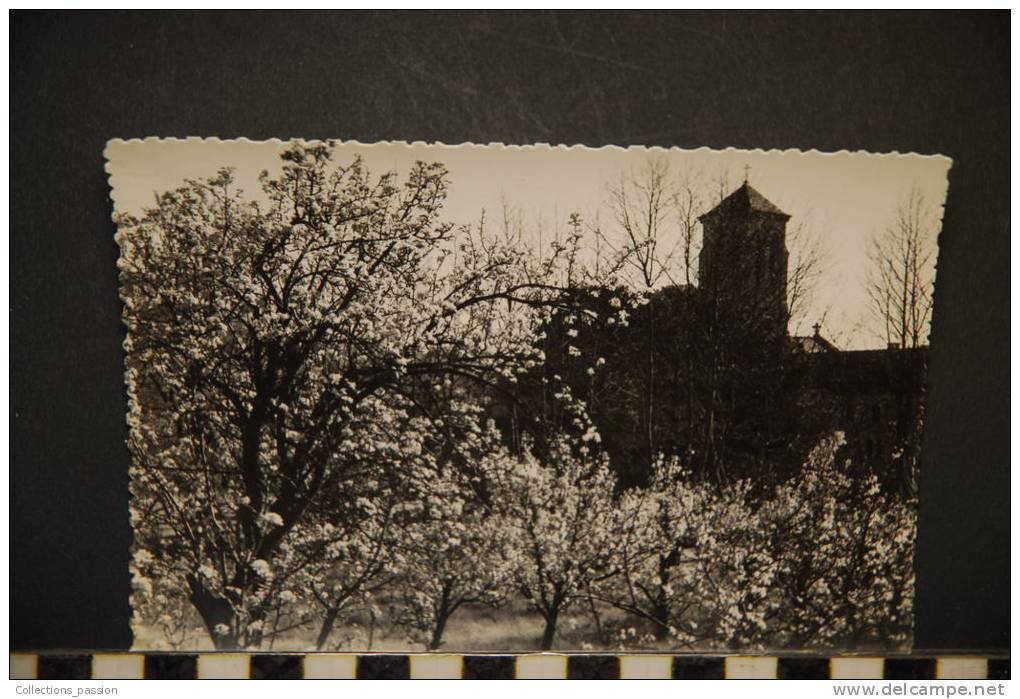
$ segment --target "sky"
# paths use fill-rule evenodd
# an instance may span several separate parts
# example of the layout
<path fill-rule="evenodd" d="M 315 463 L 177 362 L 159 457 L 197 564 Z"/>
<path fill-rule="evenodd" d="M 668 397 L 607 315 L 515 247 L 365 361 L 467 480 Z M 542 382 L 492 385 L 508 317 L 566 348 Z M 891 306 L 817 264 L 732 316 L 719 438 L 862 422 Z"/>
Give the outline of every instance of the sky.
<path fill-rule="evenodd" d="M 390 143 L 368 144 L 338 141 L 334 160 L 343 164 L 360 154 L 373 174 L 394 170 L 404 176 L 416 160 L 443 162 L 450 172 L 450 190 L 444 210 L 445 219 L 457 224 L 477 222 L 483 209 L 491 220 L 502 217 L 504 203 L 521 211 L 526 235 L 548 237 L 556 228 L 564 232 L 569 215 L 576 211 L 588 222 L 598 221 L 608 237 L 619 236 L 608 204 L 607 187 L 629 173 L 639 172 L 651 158 L 664 160 L 672 175 L 700 174 L 718 199 L 719 179 L 727 181 L 726 194 L 740 186 L 745 176 L 753 187 L 791 216 L 787 230 L 800 226 L 822 251 L 818 281 L 803 309 L 789 329 L 796 334 L 810 334 L 812 323 L 822 322 L 822 333 L 847 350 L 885 346 L 885 339 L 877 333 L 865 286 L 869 264 L 867 249 L 872 236 L 889 226 L 914 187 L 919 191 L 930 211 L 932 239 L 938 235 L 951 161 L 946 157 L 911 154 L 873 154 L 864 152 L 766 151 L 622 147 L 463 145 Z M 224 166 L 234 167 L 237 185 L 254 198 L 259 197 L 258 172 L 278 170 L 286 141 L 220 141 L 213 139 L 110 141 L 105 152 L 116 211 L 137 214 L 154 203 L 154 194 L 178 187 L 184 179 L 208 177 Z"/>

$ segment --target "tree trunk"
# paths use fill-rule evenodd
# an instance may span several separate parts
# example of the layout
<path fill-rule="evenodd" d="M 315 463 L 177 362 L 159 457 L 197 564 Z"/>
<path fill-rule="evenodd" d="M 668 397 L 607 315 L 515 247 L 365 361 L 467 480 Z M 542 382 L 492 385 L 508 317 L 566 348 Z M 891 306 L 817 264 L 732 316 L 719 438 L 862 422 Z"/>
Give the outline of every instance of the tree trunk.
<path fill-rule="evenodd" d="M 190 590 L 189 599 L 201 618 L 214 645 L 217 650 L 235 650 L 241 647 L 239 640 L 235 614 L 233 609 L 226 599 L 207 590 L 198 577 L 188 574 L 187 579 Z M 217 633 L 217 626 L 228 628 L 228 633 Z"/>
<path fill-rule="evenodd" d="M 340 605 L 336 605 L 328 610 L 320 627 L 316 642 L 316 650 L 322 651 L 332 631 L 338 616 Z"/>
<path fill-rule="evenodd" d="M 442 637 L 449 617 L 448 613 L 444 612 L 437 616 L 436 624 L 433 630 L 432 636 L 427 646 L 427 650 L 432 651 L 438 650 L 442 643 Z"/>
<path fill-rule="evenodd" d="M 589 610 L 595 624 L 597 637 L 600 643 L 605 644 L 607 643 L 600 615 L 596 606 L 594 598 L 591 592 L 590 584 L 586 587 L 587 595 L 587 601 L 589 606 Z"/>
<path fill-rule="evenodd" d="M 665 587 L 668 583 L 670 578 L 669 568 L 672 556 L 666 556 L 660 555 L 658 569 L 660 583 L 656 592 L 656 596 L 652 606 L 653 616 L 656 623 L 654 634 L 657 640 L 662 641 L 669 637 L 669 603 Z"/>
<path fill-rule="evenodd" d="M 646 460 L 642 477 L 642 482 L 647 482 L 650 477 L 651 472 L 656 456 L 655 451 L 654 410 L 655 354 L 657 349 L 655 345 L 655 324 L 654 297 L 649 296 L 647 308 L 648 316 L 648 331 L 647 335 L 648 351 L 648 365 L 646 399 L 645 409 L 646 413 L 646 425 L 645 444 Z M 650 286 L 647 291 L 651 292 Z"/>
<path fill-rule="evenodd" d="M 437 650 L 440 646 L 442 642 L 442 637 L 445 627 L 450 616 L 456 607 L 455 604 L 451 609 L 450 600 L 450 593 L 451 587 L 449 582 L 444 583 L 441 599 L 438 608 L 436 611 L 436 621 L 431 638 L 427 645 L 427 650 L 432 651 Z"/>
<path fill-rule="evenodd" d="M 557 622 L 559 612 L 559 608 L 555 606 L 545 617 L 545 624 L 541 644 L 541 650 L 551 650 L 556 632 Z"/>

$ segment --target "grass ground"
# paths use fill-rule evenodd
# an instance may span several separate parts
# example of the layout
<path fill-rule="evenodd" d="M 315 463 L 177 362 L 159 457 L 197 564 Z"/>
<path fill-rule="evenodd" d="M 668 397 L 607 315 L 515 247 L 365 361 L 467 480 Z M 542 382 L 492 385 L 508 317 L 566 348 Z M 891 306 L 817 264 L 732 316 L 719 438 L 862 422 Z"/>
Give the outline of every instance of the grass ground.
<path fill-rule="evenodd" d="M 441 650 L 453 652 L 538 651 L 545 622 L 538 613 L 522 604 L 495 609 L 482 606 L 465 606 L 456 613 L 448 624 Z M 425 651 L 424 644 L 410 640 L 402 629 L 384 621 L 375 625 L 370 634 L 365 625 L 343 627 L 334 632 L 330 650 L 345 651 Z M 553 650 L 615 649 L 617 644 L 600 642 L 592 616 L 582 608 L 567 610 L 561 617 Z M 161 629 L 145 624 L 135 624 L 133 649 L 138 650 L 177 650 L 212 651 L 213 646 L 206 633 L 196 624 L 180 636 L 181 642 L 175 647 L 169 643 Z M 315 629 L 309 628 L 288 632 L 274 642 L 271 649 L 282 651 L 315 651 Z M 601 610 L 603 622 L 618 628 L 623 618 L 609 610 Z"/>

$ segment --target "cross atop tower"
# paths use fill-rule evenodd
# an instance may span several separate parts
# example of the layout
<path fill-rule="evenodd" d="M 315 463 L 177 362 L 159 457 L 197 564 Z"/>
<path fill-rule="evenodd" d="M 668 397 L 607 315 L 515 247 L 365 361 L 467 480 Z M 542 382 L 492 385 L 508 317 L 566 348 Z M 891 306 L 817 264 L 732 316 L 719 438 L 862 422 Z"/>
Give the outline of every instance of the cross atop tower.
<path fill-rule="evenodd" d="M 749 178 L 750 166 L 746 163 L 745 162 L 744 169 L 744 184 L 748 184 L 749 180 Z"/>

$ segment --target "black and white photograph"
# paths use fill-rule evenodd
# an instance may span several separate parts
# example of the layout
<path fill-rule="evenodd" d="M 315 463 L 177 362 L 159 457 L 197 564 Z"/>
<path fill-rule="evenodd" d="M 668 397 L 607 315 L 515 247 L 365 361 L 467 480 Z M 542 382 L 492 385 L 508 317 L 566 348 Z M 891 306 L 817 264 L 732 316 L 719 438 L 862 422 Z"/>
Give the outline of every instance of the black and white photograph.
<path fill-rule="evenodd" d="M 913 647 L 916 537 L 930 334 L 940 231 L 951 159 L 937 155 L 818 151 L 291 141 L 155 139 L 110 141 L 106 148 L 119 258 L 130 452 L 131 602 L 133 650 L 572 652 L 908 651 Z"/>

